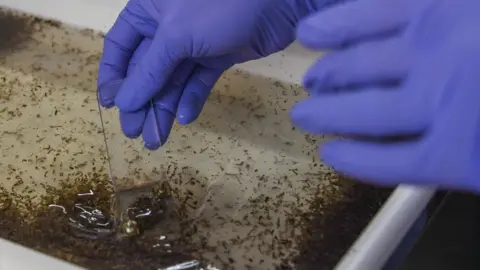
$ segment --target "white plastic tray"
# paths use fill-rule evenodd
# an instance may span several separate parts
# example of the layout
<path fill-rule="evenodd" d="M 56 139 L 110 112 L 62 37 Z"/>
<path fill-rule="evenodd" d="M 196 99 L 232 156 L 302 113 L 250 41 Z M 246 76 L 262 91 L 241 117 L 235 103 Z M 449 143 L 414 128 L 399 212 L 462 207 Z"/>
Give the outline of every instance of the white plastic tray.
<path fill-rule="evenodd" d="M 81 270 L 82 268 L 68 263 L 61 260 L 56 259 L 39 252 L 24 247 L 6 240 L 0 238 L 0 269 L 11 270 L 23 270 L 32 269 L 39 270 L 57 269 L 68 270 Z"/>
<path fill-rule="evenodd" d="M 428 202 L 435 191 L 428 188 L 422 189 L 406 186 L 397 188 L 383 207 L 337 266 L 336 270 L 373 270 L 381 268 L 417 218 Z M 90 28 L 104 32 L 108 30 L 127 0 L 0 0 L 0 5 L 23 11 L 44 17 L 55 19 L 71 25 Z M 313 61 L 322 54 L 303 50 L 298 44 L 294 44 L 286 50 L 259 61 L 251 62 L 236 66 L 239 68 L 259 75 L 273 78 L 288 83 L 299 83 L 304 72 Z M 10 242 L 0 239 L 0 269 L 81 269 L 76 266 L 72 265 Z"/>

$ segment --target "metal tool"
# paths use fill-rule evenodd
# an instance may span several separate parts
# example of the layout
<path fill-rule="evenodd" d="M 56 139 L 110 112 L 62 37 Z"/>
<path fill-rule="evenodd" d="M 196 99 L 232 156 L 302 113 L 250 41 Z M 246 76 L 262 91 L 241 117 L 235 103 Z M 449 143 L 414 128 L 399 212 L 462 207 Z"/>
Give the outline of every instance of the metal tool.
<path fill-rule="evenodd" d="M 163 143 L 161 139 L 162 139 L 159 133 L 159 128 L 160 130 L 159 123 L 159 122 L 156 114 L 154 108 L 155 105 L 154 105 L 153 101 L 154 100 L 150 101 L 150 109 L 152 110 L 153 116 L 153 117 L 155 121 L 156 128 L 155 128 L 157 139 L 159 142 Z"/>
<path fill-rule="evenodd" d="M 135 200 L 141 196 L 152 196 L 153 192 L 153 186 L 147 185 L 140 187 L 136 187 L 128 189 L 121 188 L 121 185 L 116 181 L 117 177 L 114 176 L 114 171 L 112 167 L 108 140 L 106 132 L 105 124 L 101 106 L 97 101 L 99 113 L 102 131 L 106 151 L 109 179 L 113 187 L 115 197 L 112 210 L 119 221 L 120 225 L 122 223 L 121 218 L 122 214 Z"/>
<path fill-rule="evenodd" d="M 108 170 L 110 182 L 111 182 L 114 189 L 115 194 L 116 193 L 118 192 L 118 188 L 116 185 L 114 180 L 113 179 L 113 173 L 111 164 L 110 159 L 110 154 L 108 145 L 108 141 L 105 128 L 104 120 L 100 103 L 97 101 L 98 108 L 100 119 L 103 137 L 106 151 L 107 161 Z"/>

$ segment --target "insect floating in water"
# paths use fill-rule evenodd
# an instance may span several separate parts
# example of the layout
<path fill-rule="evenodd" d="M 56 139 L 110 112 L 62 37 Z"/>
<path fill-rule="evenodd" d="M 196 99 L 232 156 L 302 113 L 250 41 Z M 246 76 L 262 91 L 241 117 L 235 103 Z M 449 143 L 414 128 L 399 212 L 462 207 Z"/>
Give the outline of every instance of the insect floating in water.
<path fill-rule="evenodd" d="M 129 219 L 126 220 L 121 223 L 121 232 L 122 236 L 127 237 L 131 237 L 135 236 L 140 235 L 140 230 L 137 222 L 133 220 Z"/>
<path fill-rule="evenodd" d="M 171 188 L 168 182 L 162 182 L 161 184 L 153 186 L 149 196 L 143 195 L 137 198 L 125 211 L 121 213 L 120 220 L 120 237 L 132 237 L 140 235 L 146 230 L 154 226 L 166 218 L 171 206 L 172 199 L 171 192 Z"/>

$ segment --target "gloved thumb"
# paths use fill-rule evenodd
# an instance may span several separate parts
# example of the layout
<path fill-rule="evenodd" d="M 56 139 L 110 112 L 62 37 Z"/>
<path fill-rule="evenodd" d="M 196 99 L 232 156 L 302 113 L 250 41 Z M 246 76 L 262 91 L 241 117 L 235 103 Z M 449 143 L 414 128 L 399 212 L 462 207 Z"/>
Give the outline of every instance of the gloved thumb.
<path fill-rule="evenodd" d="M 136 70 L 124 82 L 115 99 L 115 104 L 121 111 L 128 112 L 135 111 L 145 106 L 155 96 L 160 92 L 165 85 L 176 68 L 186 56 L 185 52 L 190 50 L 185 49 L 189 42 L 184 42 L 185 38 L 179 37 L 169 38 L 170 35 L 157 31 L 157 32 L 148 51 L 141 60 Z"/>

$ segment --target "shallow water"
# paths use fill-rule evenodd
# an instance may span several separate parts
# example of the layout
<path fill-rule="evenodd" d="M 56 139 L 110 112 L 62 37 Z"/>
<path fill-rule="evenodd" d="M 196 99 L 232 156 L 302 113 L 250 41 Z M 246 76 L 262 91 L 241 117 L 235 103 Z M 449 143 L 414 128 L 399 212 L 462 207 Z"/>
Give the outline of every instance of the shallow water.
<path fill-rule="evenodd" d="M 106 134 L 108 139 L 114 176 L 126 180 L 122 183 L 128 187 L 140 186 L 146 183 L 164 180 L 170 183 L 175 204 L 180 210 L 178 221 L 190 229 L 190 241 L 197 249 L 192 253 L 222 269 L 271 269 L 280 264 L 291 264 L 294 257 L 303 249 L 299 246 L 313 208 L 321 215 L 345 199 L 351 191 L 352 183 L 343 180 L 320 163 L 315 150 L 323 138 L 308 136 L 293 128 L 289 119 L 288 112 L 294 102 L 306 96 L 302 88 L 233 70 L 224 74 L 212 93 L 200 118 L 193 124 L 186 126 L 175 125 L 166 146 L 154 152 L 143 149 L 141 140 L 129 140 L 122 135 L 115 110 L 104 111 Z M 51 22 L 22 17 L 1 16 L 9 26 L 11 30 L 0 34 L 0 111 L 0 187 L 22 194 L 27 202 L 43 201 L 39 197 L 48 193 L 49 187 L 60 187 L 60 182 L 94 174 L 105 178 L 107 173 L 104 144 L 96 100 L 96 71 L 102 43 L 102 36 L 91 31 L 74 29 Z M 158 226 L 148 234 L 159 238 L 166 227 Z M 54 254 L 65 259 L 61 254 Z"/>

